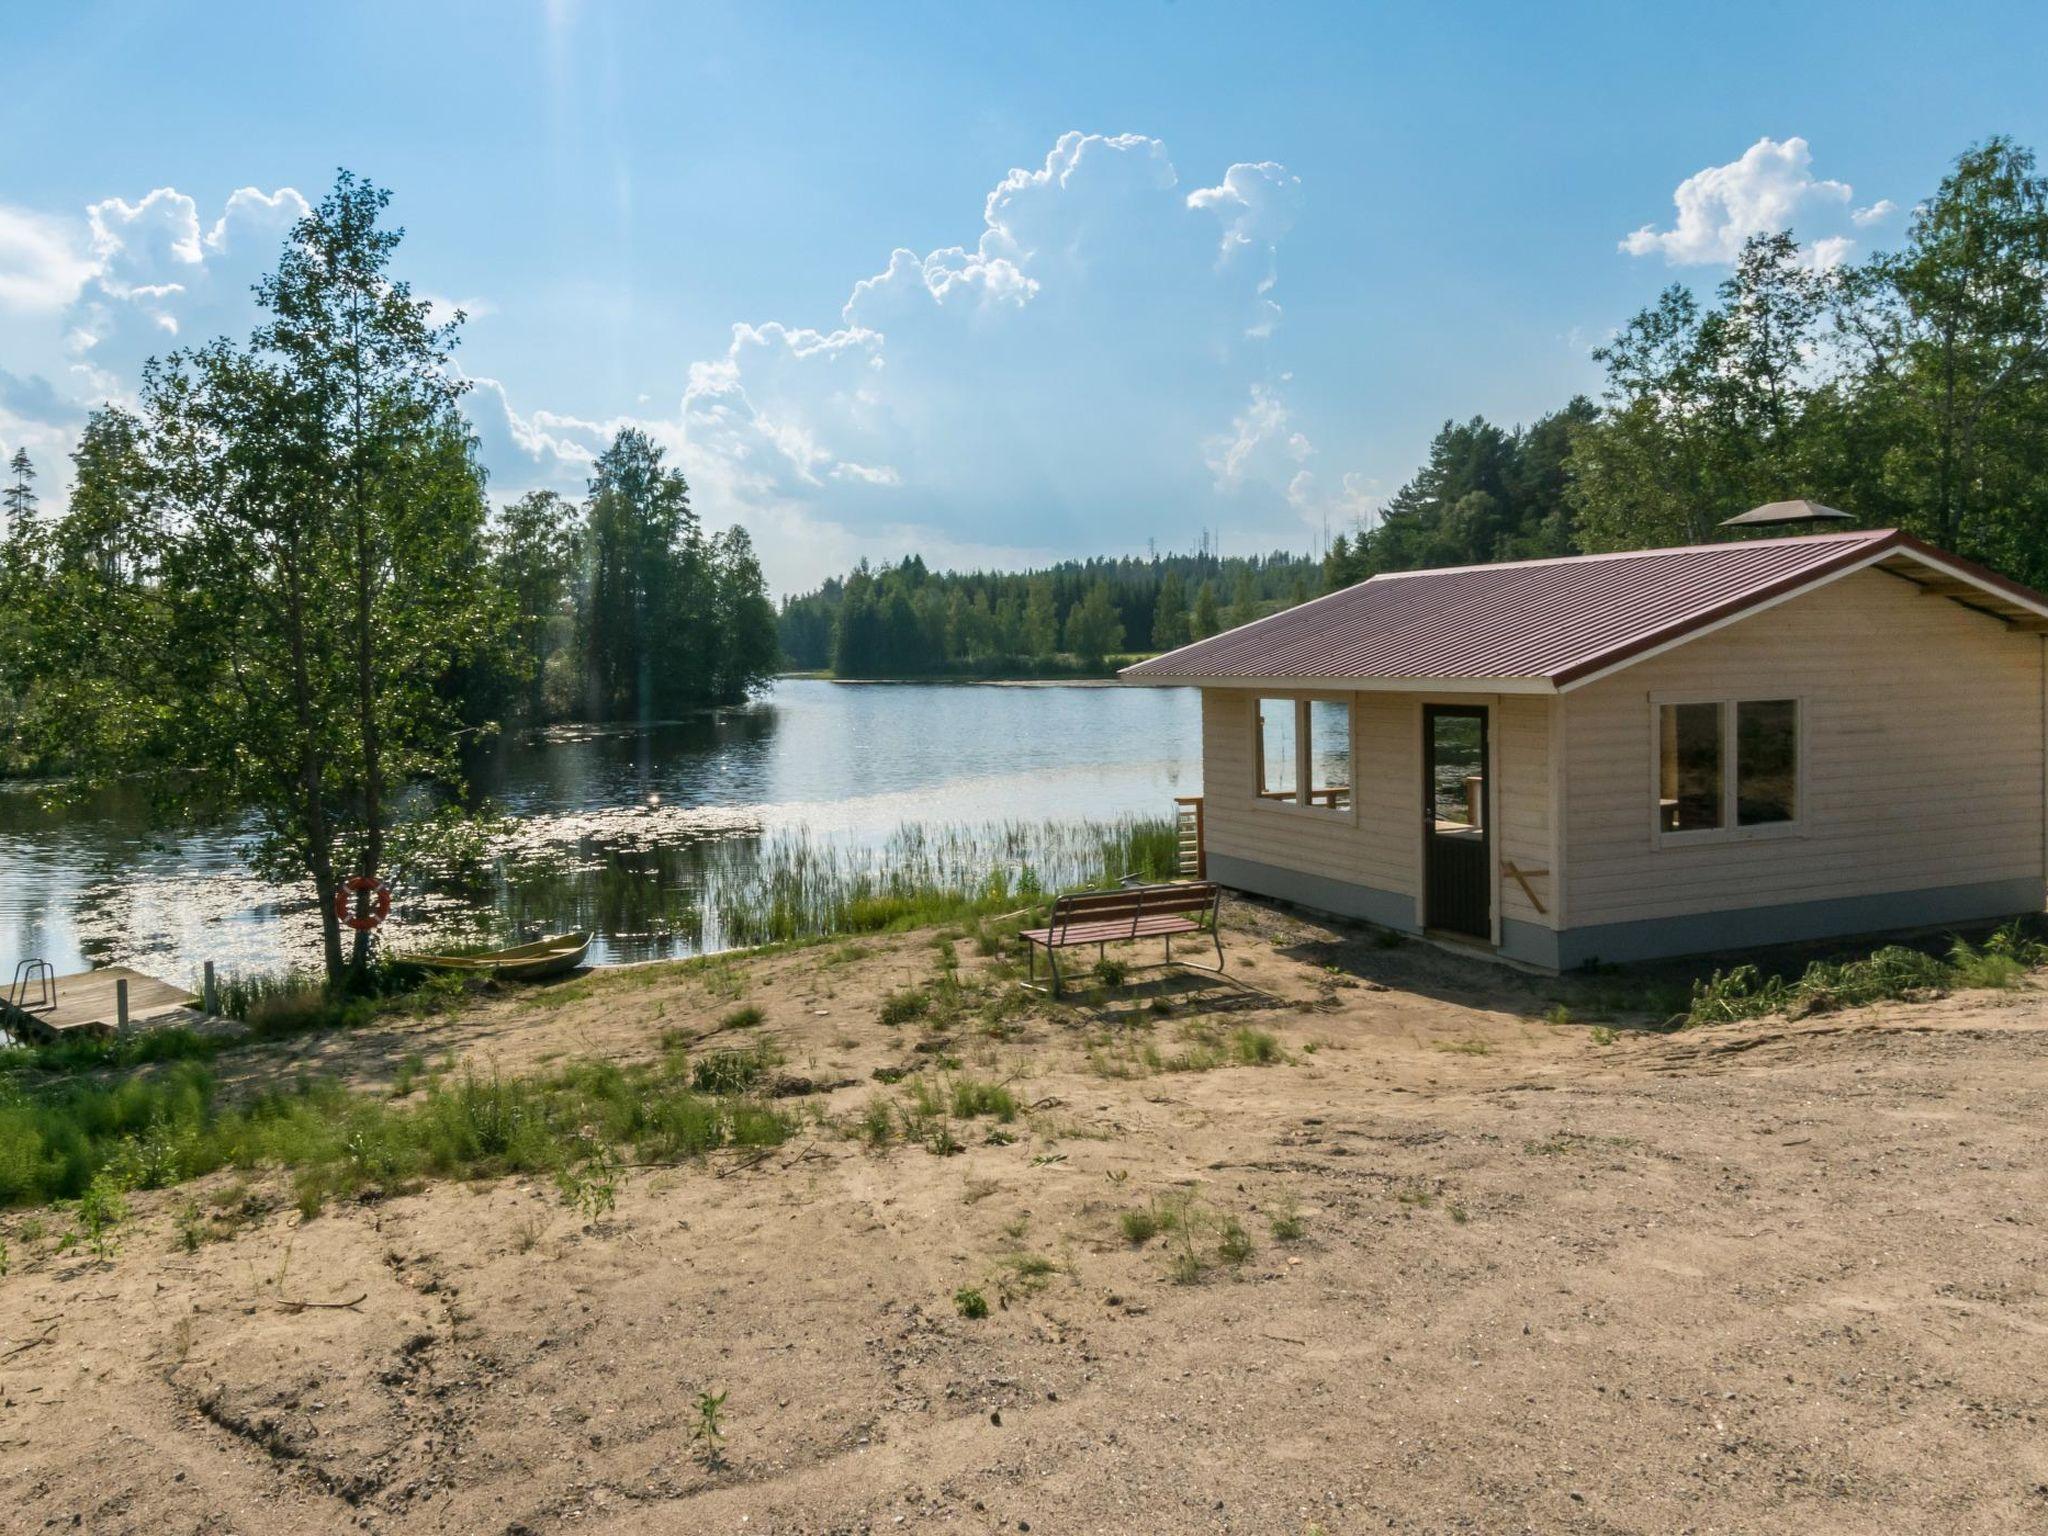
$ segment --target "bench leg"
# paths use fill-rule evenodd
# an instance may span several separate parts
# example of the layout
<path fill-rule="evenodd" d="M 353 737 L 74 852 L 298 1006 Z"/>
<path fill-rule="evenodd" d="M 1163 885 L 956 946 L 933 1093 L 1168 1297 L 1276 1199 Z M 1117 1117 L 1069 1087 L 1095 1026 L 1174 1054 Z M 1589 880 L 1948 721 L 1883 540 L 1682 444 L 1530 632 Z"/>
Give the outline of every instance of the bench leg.
<path fill-rule="evenodd" d="M 1057 961 L 1056 950 L 1048 944 L 1048 960 L 1052 978 L 1051 995 L 1057 999 L 1062 993 L 1062 976 Z"/>

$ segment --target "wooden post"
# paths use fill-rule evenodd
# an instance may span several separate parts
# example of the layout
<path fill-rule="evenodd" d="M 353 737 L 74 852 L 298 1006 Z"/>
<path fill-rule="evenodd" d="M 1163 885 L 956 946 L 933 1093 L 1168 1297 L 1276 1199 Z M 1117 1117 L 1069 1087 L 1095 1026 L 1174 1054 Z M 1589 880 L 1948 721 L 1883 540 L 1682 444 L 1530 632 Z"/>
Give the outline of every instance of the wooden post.
<path fill-rule="evenodd" d="M 202 1002 L 202 1011 L 205 1016 L 212 1017 L 218 1012 L 218 1003 L 215 968 L 214 962 L 209 960 L 204 963 Z"/>
<path fill-rule="evenodd" d="M 116 978 L 116 1011 L 117 1031 L 125 1033 L 129 1026 L 129 992 L 128 983 L 125 978 Z"/>

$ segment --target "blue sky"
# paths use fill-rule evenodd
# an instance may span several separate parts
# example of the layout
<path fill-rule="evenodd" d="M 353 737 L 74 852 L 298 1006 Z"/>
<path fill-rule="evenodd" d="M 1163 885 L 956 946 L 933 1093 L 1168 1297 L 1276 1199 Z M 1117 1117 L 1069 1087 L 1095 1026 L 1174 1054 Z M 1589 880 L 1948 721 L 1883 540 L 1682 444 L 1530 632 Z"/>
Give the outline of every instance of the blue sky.
<path fill-rule="evenodd" d="M 538 484 L 579 491 L 592 449 L 621 421 L 648 426 L 689 473 L 707 523 L 747 522 L 779 588 L 805 584 L 861 555 L 976 563 L 1190 545 L 1206 526 L 1230 549 L 1308 546 L 1396 489 L 1447 416 L 1526 420 L 1599 383 L 1587 350 L 1674 278 L 1710 287 L 1745 227 L 1791 223 L 1821 262 L 1892 244 L 1956 151 L 1993 131 L 2048 149 L 2048 9 L 2037 6 L 1233 6 L 1151 0 L 1081 6 L 414 4 L 7 6 L 0 29 L 0 453 L 26 443 L 53 481 L 86 405 L 131 393 L 144 356 L 250 323 L 245 287 L 269 264 L 291 215 L 345 164 L 390 188 L 408 236 L 399 265 L 418 290 L 472 312 L 459 355 L 495 498 Z"/>

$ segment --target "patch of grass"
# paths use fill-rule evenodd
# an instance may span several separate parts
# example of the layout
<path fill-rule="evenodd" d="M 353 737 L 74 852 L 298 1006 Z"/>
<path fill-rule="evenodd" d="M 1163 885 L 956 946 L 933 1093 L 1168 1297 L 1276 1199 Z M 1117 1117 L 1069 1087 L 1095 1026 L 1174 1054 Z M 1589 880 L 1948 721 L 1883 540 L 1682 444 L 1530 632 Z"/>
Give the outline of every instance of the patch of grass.
<path fill-rule="evenodd" d="M 1012 1252 L 999 1258 L 998 1290 L 1005 1304 L 1021 1295 L 1034 1295 L 1046 1288 L 1054 1275 L 1062 1272 L 1062 1266 L 1050 1257 L 1024 1252 Z"/>
<path fill-rule="evenodd" d="M 1493 1050 L 1491 1044 L 1483 1039 L 1473 1038 L 1457 1041 L 1435 1041 L 1435 1049 L 1444 1052 L 1477 1056 L 1489 1056 Z"/>
<path fill-rule="evenodd" d="M 1272 1215 L 1269 1221 L 1269 1230 L 1276 1241 L 1291 1243 L 1301 1240 L 1305 1235 L 1306 1225 L 1297 1203 L 1289 1196 Z"/>
<path fill-rule="evenodd" d="M 750 1047 L 718 1050 L 697 1058 L 690 1067 L 691 1086 L 699 1093 L 719 1095 L 741 1094 L 752 1090 L 768 1070 L 780 1062 L 781 1054 L 764 1041 Z"/>
<path fill-rule="evenodd" d="M 978 1287 L 962 1286 L 955 1291 L 953 1298 L 958 1314 L 967 1320 L 979 1320 L 988 1317 L 990 1308 L 985 1295 Z"/>
<path fill-rule="evenodd" d="M 1239 1265 L 1249 1260 L 1253 1252 L 1253 1245 L 1250 1236 L 1236 1216 L 1225 1216 L 1218 1221 L 1217 1256 L 1225 1263 Z"/>
<path fill-rule="evenodd" d="M 235 1042 L 216 1036 L 199 1035 L 182 1027 L 139 1031 L 123 1037 L 96 1039 L 71 1039 L 40 1045 L 19 1045 L 0 1048 L 0 1074 L 19 1072 L 79 1072 L 124 1068 L 177 1061 L 206 1061 Z"/>
<path fill-rule="evenodd" d="M 763 1010 L 759 1006 L 748 1005 L 729 1011 L 719 1020 L 718 1027 L 722 1030 L 733 1030 L 757 1026 L 763 1022 L 764 1016 Z"/>
<path fill-rule="evenodd" d="M 1936 996 L 1954 988 L 2009 987 L 2048 961 L 2048 947 L 2018 921 L 1998 929 L 1979 947 L 1957 937 L 1944 959 L 1904 945 L 1887 945 L 1862 958 L 1838 962 L 1815 961 L 1795 980 L 1762 973 L 1757 966 L 1744 964 L 1694 983 L 1690 1002 L 1679 1022 L 1688 1025 L 1734 1022 L 1780 1013 L 1794 1017 L 1886 1000 Z"/>
<path fill-rule="evenodd" d="M 857 1134 L 870 1148 L 886 1147 L 894 1134 L 895 1122 L 888 1100 L 877 1094 L 869 1099 L 856 1125 Z"/>
<path fill-rule="evenodd" d="M 403 1187 L 429 1177 L 475 1178 L 515 1172 L 553 1174 L 591 1160 L 599 1147 L 631 1146 L 640 1161 L 691 1159 L 721 1147 L 779 1145 L 794 1127 L 789 1116 L 741 1094 L 702 1091 L 672 1061 L 653 1068 L 579 1062 L 547 1076 L 429 1081 L 423 1094 L 401 1101 L 352 1093 L 333 1079 L 304 1078 L 290 1088 L 225 1103 L 211 1074 L 198 1063 L 185 1062 L 113 1082 L 68 1082 L 37 1089 L 0 1086 L 0 1206 L 26 1206 L 87 1196 L 97 1178 L 113 1189 L 167 1187 L 228 1166 L 249 1170 L 273 1166 L 291 1173 L 302 1208 L 317 1212 L 323 1200 L 376 1187 Z"/>
<path fill-rule="evenodd" d="M 1014 1094 L 1001 1084 L 962 1077 L 953 1080 L 950 1093 L 952 1114 L 959 1118 L 992 1117 L 1001 1122 L 1008 1123 L 1016 1118 L 1019 1106 Z"/>
<path fill-rule="evenodd" d="M 1230 1038 L 1230 1054 L 1239 1063 L 1249 1065 L 1269 1065 L 1282 1061 L 1284 1057 L 1276 1037 L 1265 1031 L 1249 1027 L 1240 1027 L 1232 1032 Z"/>
<path fill-rule="evenodd" d="M 898 1107 L 905 1140 L 924 1146 L 927 1151 L 938 1156 L 950 1156 L 964 1149 L 953 1132 L 947 1112 L 947 1099 L 940 1089 L 923 1076 L 906 1079 L 908 1092 Z"/>
<path fill-rule="evenodd" d="M 1091 973 L 1098 982 L 1110 989 L 1122 988 L 1128 977 L 1130 968 L 1129 963 L 1119 958 L 1103 956 L 1092 966 Z"/>
<path fill-rule="evenodd" d="M 1165 1069 L 1164 1059 L 1156 1044 L 1147 1038 L 1119 1032 L 1099 1039 L 1090 1045 L 1088 1052 L 1088 1068 L 1095 1075 L 1110 1079 L 1125 1080 L 1147 1076 Z"/>
<path fill-rule="evenodd" d="M 931 995 L 923 989 L 908 989 L 889 993 L 883 1000 L 879 1014 L 880 1022 L 887 1026 L 898 1026 L 925 1016 L 931 1008 Z"/>
<path fill-rule="evenodd" d="M 1150 1206 L 1132 1208 L 1120 1214 L 1119 1225 L 1125 1239 L 1133 1245 L 1142 1245 L 1158 1234 L 1162 1227 L 1158 1212 Z"/>
<path fill-rule="evenodd" d="M 1605 1047 L 1613 1045 L 1617 1039 L 1617 1033 L 1611 1026 L 1603 1025 L 1595 1025 L 1589 1032 L 1589 1038 L 1595 1046 Z"/>

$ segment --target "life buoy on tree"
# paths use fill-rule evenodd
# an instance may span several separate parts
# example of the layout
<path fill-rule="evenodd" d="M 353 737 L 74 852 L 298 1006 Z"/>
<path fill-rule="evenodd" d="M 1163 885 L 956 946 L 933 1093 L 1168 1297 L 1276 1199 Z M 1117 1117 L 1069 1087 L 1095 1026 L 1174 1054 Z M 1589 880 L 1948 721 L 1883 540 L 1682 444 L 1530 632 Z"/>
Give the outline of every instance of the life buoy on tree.
<path fill-rule="evenodd" d="M 358 875 L 347 878 L 337 890 L 334 900 L 334 910 L 337 920 L 357 932 L 370 932 L 378 928 L 389 915 L 392 905 L 392 894 L 389 884 L 370 876 Z M 368 892 L 372 897 L 368 913 L 361 916 L 355 915 L 356 898 Z"/>

